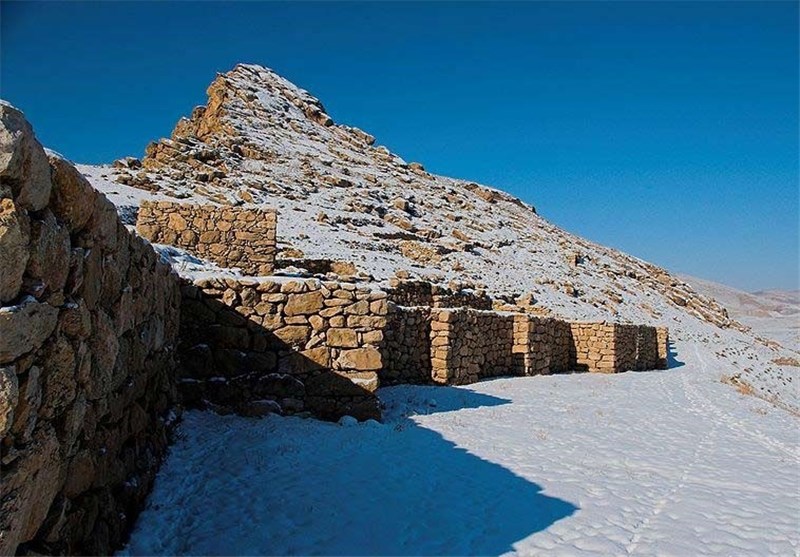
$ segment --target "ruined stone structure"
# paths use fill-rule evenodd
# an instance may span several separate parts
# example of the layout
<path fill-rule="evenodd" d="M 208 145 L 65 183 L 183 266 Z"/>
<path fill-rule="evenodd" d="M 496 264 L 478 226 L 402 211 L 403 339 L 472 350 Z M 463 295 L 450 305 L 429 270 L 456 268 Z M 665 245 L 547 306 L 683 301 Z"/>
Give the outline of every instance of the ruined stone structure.
<path fill-rule="evenodd" d="M 667 327 L 656 327 L 657 341 L 657 354 L 656 369 L 667 369 L 669 365 L 669 332 Z"/>
<path fill-rule="evenodd" d="M 406 307 L 390 303 L 382 348 L 383 356 L 383 366 L 379 373 L 379 378 L 382 385 L 401 384 L 423 384 L 431 382 L 431 338 L 431 308 L 426 306 Z"/>
<path fill-rule="evenodd" d="M 174 349 L 178 328 L 180 296 L 177 277 L 144 240 L 128 232 L 118 219 L 115 207 L 92 187 L 74 167 L 54 155 L 48 158 L 20 111 L 0 103 L 0 363 L 0 555 L 22 552 L 89 554 L 109 553 L 120 544 L 143 504 L 168 443 L 172 409 L 176 402 Z"/>
<path fill-rule="evenodd" d="M 190 281 L 178 277 L 143 238 L 129 232 L 119 219 L 115 207 L 63 159 L 46 155 L 22 114 L 0 103 L 0 474 L 0 553 L 109 553 L 120 546 L 143 504 L 168 443 L 180 403 L 247 415 L 304 413 L 329 420 L 349 415 L 362 419 L 381 418 L 375 391 L 381 383 L 463 384 L 500 375 L 535 375 L 579 369 L 606 372 L 667 367 L 667 329 L 608 323 L 575 323 L 523 313 L 491 311 L 493 300 L 482 292 L 415 281 L 393 281 L 385 292 L 358 282 L 269 278 L 275 263 L 276 213 L 268 210 L 144 202 L 139 212 L 138 231 L 152 242 L 174 244 L 224 267 L 237 267 L 254 277 L 241 279 L 218 278 Z M 318 268 L 360 279 L 352 263 L 334 262 Z"/>
<path fill-rule="evenodd" d="M 492 310 L 492 300 L 486 293 L 446 287 L 421 280 L 402 280 L 394 278 L 389 281 L 390 288 L 388 290 L 389 300 L 401 306 L 424 306 L 438 308 L 470 308 L 482 310 Z"/>
<path fill-rule="evenodd" d="M 293 413 L 305 411 L 326 419 L 337 419 L 344 415 L 380 419 L 380 413 L 374 393 L 378 386 L 378 372 L 383 366 L 381 347 L 387 322 L 387 293 L 349 283 L 322 282 L 314 279 L 279 281 L 268 279 L 204 279 L 183 287 L 183 299 L 180 352 L 181 356 L 180 388 L 186 404 L 207 404 L 247 414 L 274 411 Z"/>
<path fill-rule="evenodd" d="M 225 207 L 210 205 L 197 205 L 159 201 L 143 201 L 138 213 L 136 229 L 138 233 L 151 242 L 176 246 L 225 268 L 240 268 L 246 275 L 261 276 L 271 274 L 275 267 L 277 214 L 274 210 L 257 208 Z"/>
<path fill-rule="evenodd" d="M 552 318 L 546 318 L 525 314 L 516 314 L 514 325 L 514 336 L 515 370 L 517 375 L 535 375 L 557 373 L 567 371 L 570 367 L 570 345 L 572 341 L 570 326 L 567 322 Z"/>
<path fill-rule="evenodd" d="M 435 383 L 454 384 L 465 384 L 474 382 L 482 378 L 494 376 L 511 375 L 515 372 L 513 347 L 514 343 L 514 315 L 501 313 L 468 309 L 435 309 L 431 315 L 431 349 L 432 378 Z"/>

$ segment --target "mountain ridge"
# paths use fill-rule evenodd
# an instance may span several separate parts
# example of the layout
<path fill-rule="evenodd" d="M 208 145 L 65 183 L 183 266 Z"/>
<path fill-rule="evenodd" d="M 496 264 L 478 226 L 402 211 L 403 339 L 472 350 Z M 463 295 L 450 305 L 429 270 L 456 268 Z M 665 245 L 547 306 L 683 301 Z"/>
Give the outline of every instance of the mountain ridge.
<path fill-rule="evenodd" d="M 345 260 L 354 263 L 361 273 L 380 286 L 398 274 L 485 292 L 512 308 L 524 304 L 538 312 L 573 319 L 608 320 L 669 326 L 676 338 L 711 339 L 724 333 L 731 341 L 719 353 L 759 353 L 748 358 L 761 363 L 748 373 L 755 384 L 765 383 L 765 397 L 778 390 L 796 402 L 798 395 L 792 388 L 775 387 L 776 382 L 786 386 L 785 370 L 771 363 L 782 348 L 749 334 L 746 327 L 731 318 L 724 307 L 663 268 L 564 231 L 536 213 L 535 207 L 499 190 L 473 182 L 430 174 L 421 163 L 408 162 L 379 144 L 366 131 L 333 122 L 320 100 L 265 67 L 239 64 L 229 72 L 218 74 L 208 89 L 208 102 L 177 123 L 171 136 L 149 144 L 143 159 L 124 158 L 109 166 L 79 166 L 86 176 L 132 219 L 142 199 L 166 199 L 197 203 L 265 206 L 278 210 L 278 249 L 283 256 Z"/>

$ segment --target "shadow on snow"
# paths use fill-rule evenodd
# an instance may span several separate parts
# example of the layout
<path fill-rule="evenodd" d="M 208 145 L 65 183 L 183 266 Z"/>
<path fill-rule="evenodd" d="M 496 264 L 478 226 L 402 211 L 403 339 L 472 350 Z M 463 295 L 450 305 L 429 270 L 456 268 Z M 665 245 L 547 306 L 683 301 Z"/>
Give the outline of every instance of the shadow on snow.
<path fill-rule="evenodd" d="M 176 534 L 190 537 L 173 549 L 189 553 L 224 554 L 425 555 L 496 555 L 513 550 L 513 544 L 576 512 L 575 504 L 543 494 L 540 486 L 460 448 L 438 433 L 417 425 L 407 412 L 428 414 L 467 408 L 473 410 L 506 404 L 510 401 L 454 387 L 401 386 L 383 390 L 381 396 L 387 407 L 385 424 L 370 422 L 348 427 L 312 420 L 270 418 L 258 421 L 230 416 L 218 418 L 236 424 L 236 432 L 217 423 L 214 430 L 228 432 L 229 439 L 218 440 L 213 451 L 206 450 L 202 460 L 227 471 L 230 489 L 216 490 L 225 495 L 208 501 L 202 488 L 177 499 L 181 505 L 212 505 L 214 511 L 206 511 L 208 525 L 197 514 L 184 518 L 191 524 L 171 526 Z M 197 470 L 201 463 L 194 464 L 192 485 L 221 479 L 201 477 L 215 472 Z M 187 437 L 208 435 L 188 427 Z M 204 441 L 187 439 L 189 443 Z"/>

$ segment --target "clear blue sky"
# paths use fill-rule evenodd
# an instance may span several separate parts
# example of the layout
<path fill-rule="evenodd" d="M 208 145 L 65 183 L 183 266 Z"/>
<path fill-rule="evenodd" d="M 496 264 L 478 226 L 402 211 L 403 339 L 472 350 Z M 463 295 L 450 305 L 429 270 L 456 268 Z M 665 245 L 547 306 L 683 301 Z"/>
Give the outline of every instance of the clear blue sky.
<path fill-rule="evenodd" d="M 168 135 L 177 119 L 205 100 L 205 89 L 216 73 L 243 61 L 267 65 L 319 97 L 337 122 L 360 126 L 407 160 L 421 161 L 433 172 L 476 180 L 511 192 L 534 204 L 542 215 L 566 229 L 675 270 L 749 289 L 798 288 L 798 6 L 796 2 L 450 3 L 355 4 L 315 3 L 2 3 L 0 95 L 25 111 L 44 144 L 79 162 L 107 162 L 124 155 L 141 155 L 148 141 Z"/>

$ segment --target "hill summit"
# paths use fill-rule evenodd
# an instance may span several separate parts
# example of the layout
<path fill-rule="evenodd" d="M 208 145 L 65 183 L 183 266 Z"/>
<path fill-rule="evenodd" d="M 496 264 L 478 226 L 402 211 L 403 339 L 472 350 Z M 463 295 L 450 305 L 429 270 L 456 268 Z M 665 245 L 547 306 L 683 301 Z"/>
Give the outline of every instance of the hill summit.
<path fill-rule="evenodd" d="M 354 267 L 362 279 L 381 285 L 398 277 L 423 279 L 458 290 L 489 294 L 495 301 L 496 309 L 518 309 L 565 318 L 667 325 L 676 339 L 712 338 L 724 334 L 731 337 L 719 354 L 761 352 L 747 359 L 762 362 L 743 371 L 772 398 L 786 383 L 780 369 L 770 363 L 778 349 L 765 339 L 756 339 L 746 327 L 730 319 L 725 308 L 660 267 L 568 233 L 541 217 L 532 205 L 499 190 L 473 182 L 429 173 L 421 163 L 409 162 L 377 143 L 372 135 L 357 128 L 335 123 L 320 100 L 263 66 L 242 64 L 216 77 L 208 88 L 208 102 L 177 123 L 171 136 L 147 145 L 143 159 L 128 157 L 108 166 L 79 166 L 95 187 L 107 193 L 123 215 L 134 215 L 143 199 L 263 207 L 278 210 L 278 261 L 313 273 L 314 261 L 335 260 Z"/>

